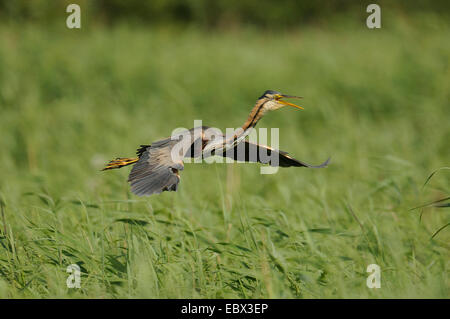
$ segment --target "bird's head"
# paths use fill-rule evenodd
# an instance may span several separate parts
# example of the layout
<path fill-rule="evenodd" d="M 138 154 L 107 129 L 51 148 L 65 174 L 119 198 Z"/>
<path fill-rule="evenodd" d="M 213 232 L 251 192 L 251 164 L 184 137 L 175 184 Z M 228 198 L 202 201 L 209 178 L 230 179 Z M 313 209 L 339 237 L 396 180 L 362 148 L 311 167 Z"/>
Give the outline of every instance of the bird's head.
<path fill-rule="evenodd" d="M 266 90 L 263 94 L 258 100 L 258 102 L 264 103 L 264 107 L 266 111 L 269 111 L 278 109 L 287 106 L 291 106 L 299 109 L 303 109 L 303 107 L 297 105 L 283 100 L 283 99 L 287 98 L 291 98 L 300 99 L 301 97 L 289 95 L 286 95 L 276 91 L 270 90 Z"/>

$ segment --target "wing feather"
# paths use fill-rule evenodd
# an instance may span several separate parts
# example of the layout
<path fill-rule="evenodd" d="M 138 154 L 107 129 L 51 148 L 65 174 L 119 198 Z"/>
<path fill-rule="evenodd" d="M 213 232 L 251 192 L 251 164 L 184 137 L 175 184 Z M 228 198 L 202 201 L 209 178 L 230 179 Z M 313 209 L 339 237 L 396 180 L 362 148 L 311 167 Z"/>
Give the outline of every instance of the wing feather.
<path fill-rule="evenodd" d="M 139 196 L 146 196 L 154 194 L 158 194 L 164 191 L 177 191 L 180 179 L 179 172 L 184 169 L 183 160 L 184 155 L 181 148 L 178 153 L 174 148 L 182 139 L 173 139 L 169 138 L 153 143 L 144 149 L 138 149 L 141 155 L 138 162 L 133 166 L 128 179 L 133 193 Z"/>
<path fill-rule="evenodd" d="M 312 165 L 298 160 L 289 156 L 287 152 L 274 149 L 268 146 L 256 144 L 245 140 L 234 147 L 219 155 L 225 156 L 233 159 L 237 161 L 252 162 L 258 162 L 264 164 L 268 164 L 272 166 L 289 167 L 298 167 L 321 168 L 326 167 L 331 159 L 329 157 L 326 161 L 319 165 Z"/>

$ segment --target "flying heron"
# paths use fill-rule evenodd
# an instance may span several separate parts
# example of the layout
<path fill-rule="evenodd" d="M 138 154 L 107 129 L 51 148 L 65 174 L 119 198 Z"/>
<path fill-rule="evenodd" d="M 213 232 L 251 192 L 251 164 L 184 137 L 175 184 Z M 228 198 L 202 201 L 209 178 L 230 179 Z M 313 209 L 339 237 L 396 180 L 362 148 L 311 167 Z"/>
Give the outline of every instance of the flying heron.
<path fill-rule="evenodd" d="M 267 90 L 257 101 L 243 126 L 230 136 L 226 136 L 207 126 L 196 127 L 185 131 L 178 137 L 173 136 L 153 143 L 149 145 L 141 145 L 137 150 L 137 158 L 117 158 L 109 162 L 103 170 L 115 169 L 134 164 L 128 179 L 133 193 L 139 196 L 158 194 L 164 191 L 176 191 L 180 180 L 179 172 L 184 169 L 183 158 L 204 158 L 214 155 L 218 155 L 239 161 L 256 162 L 282 167 L 299 167 L 320 168 L 328 166 L 329 159 L 317 166 L 311 165 L 293 158 L 286 152 L 263 145 L 252 143 L 245 139 L 258 122 L 267 112 L 287 106 L 303 109 L 301 106 L 282 100 L 287 97 L 297 99 L 301 97 L 282 94 L 272 90 Z M 264 152 L 268 156 L 261 156 Z"/>

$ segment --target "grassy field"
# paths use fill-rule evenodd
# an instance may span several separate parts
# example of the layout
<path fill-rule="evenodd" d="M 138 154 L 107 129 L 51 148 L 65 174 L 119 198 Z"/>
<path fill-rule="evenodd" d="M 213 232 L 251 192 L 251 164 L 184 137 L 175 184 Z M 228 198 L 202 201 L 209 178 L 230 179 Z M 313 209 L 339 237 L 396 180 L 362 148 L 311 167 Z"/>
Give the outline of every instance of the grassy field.
<path fill-rule="evenodd" d="M 448 40 L 450 24 L 430 16 L 386 20 L 381 30 L 368 30 L 364 24 L 341 23 L 277 33 L 248 29 L 208 33 L 190 28 L 183 30 L 121 26 L 88 28 L 76 31 L 63 28 L 7 24 L 0 25 L 0 194 L 2 213 L 0 217 L 0 298 L 110 298 L 363 298 L 450 297 L 450 228 L 435 233 L 449 222 L 448 207 L 413 208 L 450 196 L 450 170 L 440 169 L 423 188 L 428 176 L 435 170 L 450 165 L 450 44 Z M 204 124 L 221 128 L 241 126 L 255 101 L 267 88 L 303 96 L 304 111 L 285 109 L 268 114 L 257 126 L 280 128 L 280 148 L 301 160 L 316 164 L 331 156 L 333 160 L 327 169 L 289 168 L 272 175 L 260 175 L 259 164 L 186 164 L 179 191 L 141 199 L 131 194 L 126 180 L 129 169 L 99 172 L 106 161 L 117 156 L 133 156 L 138 146 L 170 135 L 174 127 L 192 127 L 196 118 Z M 75 263 L 81 266 L 81 289 L 66 288 L 67 266 Z M 367 266 L 374 263 L 381 267 L 381 289 L 366 288 Z"/>

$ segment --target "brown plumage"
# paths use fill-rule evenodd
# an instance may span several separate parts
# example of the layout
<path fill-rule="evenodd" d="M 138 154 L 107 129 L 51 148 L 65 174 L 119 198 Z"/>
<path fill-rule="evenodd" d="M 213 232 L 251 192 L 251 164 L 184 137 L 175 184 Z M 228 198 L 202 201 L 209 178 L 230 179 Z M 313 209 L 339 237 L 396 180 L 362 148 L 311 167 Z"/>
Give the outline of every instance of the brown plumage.
<path fill-rule="evenodd" d="M 253 162 L 283 167 L 299 167 L 320 168 L 328 166 L 329 159 L 323 163 L 316 166 L 305 163 L 290 157 L 287 152 L 274 149 L 268 146 L 255 144 L 245 140 L 245 138 L 266 112 L 286 106 L 291 106 L 302 109 L 303 108 L 296 105 L 282 100 L 282 98 L 297 98 L 299 97 L 284 95 L 275 91 L 268 90 L 258 99 L 242 128 L 232 136 L 224 136 L 215 129 L 206 126 L 193 128 L 176 137 L 171 137 L 155 142 L 150 145 L 142 145 L 137 150 L 137 158 L 117 158 L 109 162 L 103 170 L 115 169 L 134 164 L 128 179 L 133 193 L 139 196 L 157 194 L 166 191 L 177 191 L 180 178 L 179 172 L 184 169 L 183 159 L 187 157 L 196 158 L 203 158 L 214 155 L 224 156 L 238 161 Z M 210 136 L 220 136 L 214 139 Z"/>

